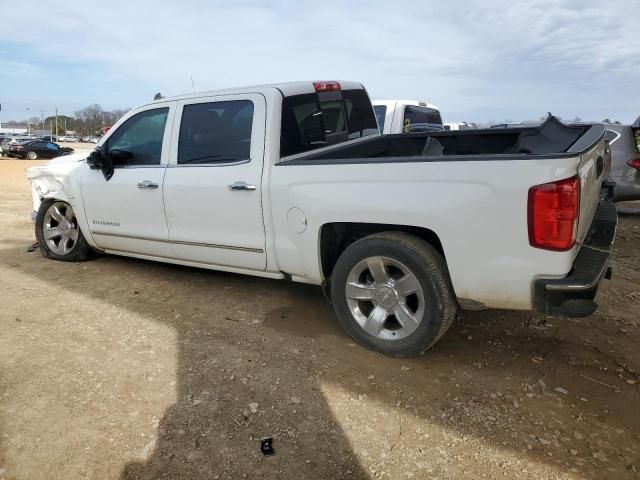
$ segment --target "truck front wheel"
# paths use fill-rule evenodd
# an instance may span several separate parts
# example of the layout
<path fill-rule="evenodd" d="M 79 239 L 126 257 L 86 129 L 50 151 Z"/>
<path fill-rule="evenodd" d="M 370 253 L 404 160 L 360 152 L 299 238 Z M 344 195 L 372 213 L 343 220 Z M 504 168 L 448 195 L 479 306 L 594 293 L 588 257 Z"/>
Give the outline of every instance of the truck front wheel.
<path fill-rule="evenodd" d="M 35 228 L 36 238 L 43 256 L 60 261 L 82 261 L 87 259 L 91 256 L 92 250 L 80 230 L 73 208 L 66 202 L 50 199 L 42 201 L 36 217 Z"/>
<path fill-rule="evenodd" d="M 450 326 L 456 316 L 456 303 L 445 263 L 441 254 L 424 240 L 403 232 L 381 232 L 358 240 L 345 249 L 336 263 L 331 280 L 331 294 L 335 311 L 341 325 L 354 340 L 362 345 L 392 356 L 409 356 L 419 354 L 433 346 L 444 334 Z"/>

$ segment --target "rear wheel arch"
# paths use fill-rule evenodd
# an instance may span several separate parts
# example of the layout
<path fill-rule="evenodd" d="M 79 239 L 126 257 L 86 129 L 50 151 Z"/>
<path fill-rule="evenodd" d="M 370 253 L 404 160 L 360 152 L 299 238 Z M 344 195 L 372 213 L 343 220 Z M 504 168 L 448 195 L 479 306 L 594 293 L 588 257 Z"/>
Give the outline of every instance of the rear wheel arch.
<path fill-rule="evenodd" d="M 404 232 L 415 236 L 425 241 L 438 251 L 446 261 L 446 257 L 442 243 L 436 232 L 428 228 L 395 224 L 344 222 L 335 222 L 325 224 L 321 227 L 319 237 L 319 249 L 322 275 L 326 283 L 330 278 L 336 263 L 342 252 L 350 245 L 358 240 L 377 233 L 393 231 Z"/>

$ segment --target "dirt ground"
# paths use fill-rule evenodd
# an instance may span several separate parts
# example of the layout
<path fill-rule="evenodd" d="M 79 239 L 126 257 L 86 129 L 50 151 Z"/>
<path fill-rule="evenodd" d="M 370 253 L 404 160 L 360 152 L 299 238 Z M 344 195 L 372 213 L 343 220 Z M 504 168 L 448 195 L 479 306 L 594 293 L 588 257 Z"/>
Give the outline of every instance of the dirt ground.
<path fill-rule="evenodd" d="M 417 359 L 391 359 L 354 345 L 339 328 L 330 307 L 315 287 L 108 256 L 84 263 L 58 263 L 25 250 L 35 240 L 30 215 L 30 196 L 23 169 L 36 162 L 2 159 L 0 169 L 0 479 L 138 479 L 173 478 L 206 479 L 270 478 L 284 479 L 640 479 L 640 217 L 621 217 L 613 264 L 615 277 L 600 290 L 601 309 L 588 320 L 549 318 L 527 312 L 489 311 L 463 314 L 437 346 Z M 260 437 L 272 436 L 276 455 L 265 457 L 260 452 Z"/>

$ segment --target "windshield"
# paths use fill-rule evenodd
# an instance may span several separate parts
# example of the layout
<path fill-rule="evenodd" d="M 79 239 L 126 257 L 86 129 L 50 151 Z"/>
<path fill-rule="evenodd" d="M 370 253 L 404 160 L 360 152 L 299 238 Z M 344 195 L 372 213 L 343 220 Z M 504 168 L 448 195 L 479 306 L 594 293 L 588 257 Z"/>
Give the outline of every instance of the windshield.
<path fill-rule="evenodd" d="M 375 114 L 379 128 L 380 132 L 382 132 L 384 128 L 386 114 L 387 108 L 385 105 L 375 105 L 374 108 Z"/>

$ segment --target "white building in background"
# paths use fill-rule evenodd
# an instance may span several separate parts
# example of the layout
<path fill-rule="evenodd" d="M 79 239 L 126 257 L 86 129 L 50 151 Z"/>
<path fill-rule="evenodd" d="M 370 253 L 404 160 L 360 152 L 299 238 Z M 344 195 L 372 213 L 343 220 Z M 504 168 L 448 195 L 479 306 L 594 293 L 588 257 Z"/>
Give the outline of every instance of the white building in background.
<path fill-rule="evenodd" d="M 1 127 L 0 128 L 0 133 L 7 133 L 17 135 L 25 135 L 29 132 L 27 128 L 15 128 L 7 127 L 9 128 Z"/>

